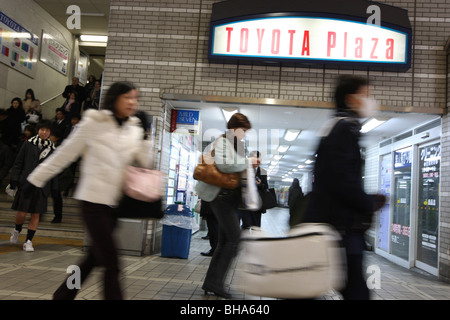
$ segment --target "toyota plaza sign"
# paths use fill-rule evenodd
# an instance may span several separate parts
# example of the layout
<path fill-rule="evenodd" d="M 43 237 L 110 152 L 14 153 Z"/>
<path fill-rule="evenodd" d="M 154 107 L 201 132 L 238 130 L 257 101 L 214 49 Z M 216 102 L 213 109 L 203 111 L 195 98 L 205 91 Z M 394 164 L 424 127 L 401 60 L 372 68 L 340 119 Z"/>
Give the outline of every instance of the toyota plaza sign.
<path fill-rule="evenodd" d="M 410 66 L 411 48 L 411 29 L 406 15 L 406 24 L 404 15 L 407 11 L 401 10 L 404 19 L 398 19 L 404 25 L 396 25 L 383 20 L 384 14 L 386 19 L 393 15 L 393 7 L 377 5 L 372 2 L 361 0 L 350 0 L 360 4 L 358 13 L 354 6 L 348 14 L 344 14 L 342 8 L 335 10 L 308 12 L 305 9 L 312 10 L 311 5 L 303 7 L 304 12 L 286 12 L 284 8 L 279 8 L 284 12 L 269 12 L 253 14 L 211 21 L 209 55 L 210 59 L 256 60 L 265 62 L 282 61 L 304 64 L 318 63 L 323 64 L 378 66 L 407 70 Z M 327 3 L 331 5 L 342 2 L 338 1 L 318 0 L 318 5 Z M 232 4 L 236 1 L 225 1 L 219 4 Z M 298 4 L 292 9 L 301 10 Z M 273 1 L 275 10 L 277 1 Z"/>

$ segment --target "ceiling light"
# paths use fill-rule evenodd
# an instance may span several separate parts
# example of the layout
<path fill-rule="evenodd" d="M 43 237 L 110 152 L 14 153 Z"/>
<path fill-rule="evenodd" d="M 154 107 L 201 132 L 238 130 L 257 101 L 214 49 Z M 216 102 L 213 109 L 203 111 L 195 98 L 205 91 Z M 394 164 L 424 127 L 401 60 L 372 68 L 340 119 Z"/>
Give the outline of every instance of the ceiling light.
<path fill-rule="evenodd" d="M 366 133 L 376 128 L 388 120 L 379 120 L 375 118 L 372 118 L 370 119 L 364 123 L 360 131 L 363 133 Z"/>
<path fill-rule="evenodd" d="M 223 107 L 221 108 L 225 119 L 227 123 L 230 119 L 232 115 L 240 111 L 239 110 L 238 108 L 237 108 Z"/>
<path fill-rule="evenodd" d="M 313 163 L 314 161 L 308 159 L 308 160 L 305 161 L 305 162 L 307 165 Z"/>
<path fill-rule="evenodd" d="M 289 146 L 287 145 L 280 145 L 278 148 L 278 152 L 284 153 L 285 152 L 289 149 Z"/>
<path fill-rule="evenodd" d="M 101 42 L 106 43 L 108 40 L 108 36 L 96 35 L 80 35 L 80 40 L 84 42 Z"/>
<path fill-rule="evenodd" d="M 297 137 L 301 131 L 299 130 L 293 129 L 289 129 L 285 131 L 284 139 L 287 141 L 294 141 Z"/>
<path fill-rule="evenodd" d="M 279 161 L 283 156 L 284 155 L 275 155 L 273 156 L 274 160 L 275 160 Z"/>
<path fill-rule="evenodd" d="M 304 168 L 304 165 L 299 165 L 297 168 L 301 169 Z"/>

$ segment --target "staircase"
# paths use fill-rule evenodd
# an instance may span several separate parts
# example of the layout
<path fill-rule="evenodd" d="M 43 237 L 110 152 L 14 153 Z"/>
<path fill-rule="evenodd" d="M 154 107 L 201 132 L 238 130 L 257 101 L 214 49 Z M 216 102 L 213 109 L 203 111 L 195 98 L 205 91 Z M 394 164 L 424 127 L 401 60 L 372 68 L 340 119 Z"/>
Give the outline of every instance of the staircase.
<path fill-rule="evenodd" d="M 78 201 L 70 197 L 63 197 L 63 211 L 62 222 L 53 224 L 50 222 L 54 219 L 53 208 L 53 200 L 51 196 L 48 199 L 47 213 L 41 215 L 39 226 L 36 235 L 41 236 L 57 238 L 84 240 L 84 229 L 79 208 Z M 13 198 L 8 196 L 5 192 L 6 185 L 9 183 L 9 174 L 4 180 L 0 186 L 0 234 L 9 234 L 13 231 L 16 211 L 11 209 Z M 30 216 L 29 213 L 24 224 L 22 234 L 26 234 L 26 232 Z"/>

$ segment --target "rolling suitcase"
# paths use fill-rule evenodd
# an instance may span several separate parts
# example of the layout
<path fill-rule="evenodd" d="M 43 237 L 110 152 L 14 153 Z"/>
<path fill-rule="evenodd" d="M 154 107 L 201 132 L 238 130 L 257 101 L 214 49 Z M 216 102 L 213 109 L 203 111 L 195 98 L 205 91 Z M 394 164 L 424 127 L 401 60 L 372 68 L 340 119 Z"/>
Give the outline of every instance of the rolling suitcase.
<path fill-rule="evenodd" d="M 242 241 L 241 276 L 243 277 L 246 293 L 257 296 L 286 299 L 315 298 L 333 289 L 340 290 L 345 282 L 345 261 L 344 250 L 340 245 L 340 236 L 332 227 L 326 224 L 304 223 L 295 227 L 284 237 L 272 237 L 260 230 L 251 230 L 243 234 Z"/>

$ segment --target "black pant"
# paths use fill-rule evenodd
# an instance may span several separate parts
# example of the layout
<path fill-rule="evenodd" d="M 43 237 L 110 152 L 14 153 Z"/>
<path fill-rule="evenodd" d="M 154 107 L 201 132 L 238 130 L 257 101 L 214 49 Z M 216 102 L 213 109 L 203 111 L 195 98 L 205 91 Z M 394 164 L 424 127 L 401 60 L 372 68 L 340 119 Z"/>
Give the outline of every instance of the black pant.
<path fill-rule="evenodd" d="M 219 229 L 217 218 L 213 213 L 212 210 L 206 217 L 206 222 L 208 230 L 208 235 L 211 248 L 212 252 L 216 249 L 218 241 L 218 237 Z"/>
<path fill-rule="evenodd" d="M 262 215 L 261 211 L 252 211 L 242 210 L 241 212 L 240 210 L 242 222 L 242 229 L 249 229 L 252 227 L 261 227 L 261 215 Z"/>
<path fill-rule="evenodd" d="M 59 191 L 52 191 L 53 205 L 54 216 L 58 218 L 62 218 L 63 201 L 61 192 Z"/>
<path fill-rule="evenodd" d="M 82 214 L 87 231 L 92 241 L 92 245 L 86 257 L 79 266 L 81 274 L 81 287 L 88 276 L 95 266 L 100 266 L 104 267 L 104 298 L 107 300 L 122 300 L 122 295 L 119 280 L 119 264 L 117 252 L 113 237 L 113 233 L 115 225 L 114 213 L 111 207 L 104 205 L 87 202 L 81 202 Z M 65 300 L 74 299 L 77 293 L 78 289 L 69 289 L 65 280 L 53 295 L 54 300 Z"/>
<path fill-rule="evenodd" d="M 345 288 L 340 292 L 343 296 L 344 300 L 370 300 L 370 295 L 363 272 L 363 254 L 347 254 L 347 283 Z"/>

